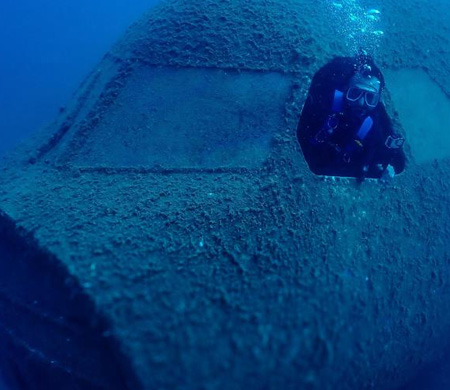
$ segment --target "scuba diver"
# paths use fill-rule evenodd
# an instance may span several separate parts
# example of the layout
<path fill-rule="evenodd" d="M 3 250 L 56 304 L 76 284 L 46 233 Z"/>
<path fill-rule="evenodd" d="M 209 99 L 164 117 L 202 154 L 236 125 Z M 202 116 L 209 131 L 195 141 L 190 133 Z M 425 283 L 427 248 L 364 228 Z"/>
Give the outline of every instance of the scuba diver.
<path fill-rule="evenodd" d="M 355 177 L 361 180 L 365 178 L 375 178 L 390 179 L 404 170 L 405 158 L 403 151 L 404 138 L 395 133 L 381 98 L 385 83 L 384 77 L 379 69 L 365 52 L 361 52 L 357 57 L 337 57 L 320 69 L 314 76 L 298 127 L 297 135 L 310 169 L 316 174 L 323 175 Z"/>

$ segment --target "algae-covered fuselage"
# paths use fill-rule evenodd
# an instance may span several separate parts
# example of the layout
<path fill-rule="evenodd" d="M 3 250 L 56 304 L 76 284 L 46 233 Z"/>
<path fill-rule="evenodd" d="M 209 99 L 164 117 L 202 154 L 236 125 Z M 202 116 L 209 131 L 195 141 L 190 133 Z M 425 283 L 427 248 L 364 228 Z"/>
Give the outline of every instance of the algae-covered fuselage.
<path fill-rule="evenodd" d="M 359 185 L 352 179 L 321 178 L 310 172 L 295 137 L 297 125 L 313 73 L 335 55 L 345 55 L 345 43 L 334 40 L 332 27 L 313 1 L 181 1 L 166 1 L 136 23 L 87 78 L 64 113 L 51 126 L 5 160 L 0 176 L 1 246 L 8 255 L 2 264 L 0 300 L 5 309 L 17 314 L 0 318 L 0 332 L 9 349 L 3 367 L 18 388 L 44 388 L 243 389 L 338 389 L 386 388 L 401 385 L 415 369 L 441 351 L 450 319 L 448 284 L 449 158 L 416 162 L 411 146 L 405 150 L 409 161 L 404 173 L 388 186 L 371 181 Z M 394 37 L 380 54 L 380 62 L 392 75 L 401 71 Z M 409 136 L 401 118 L 408 102 L 399 107 L 389 86 L 386 106 L 399 131 Z M 405 59 L 427 62 L 429 76 L 436 80 L 442 69 L 431 59 L 418 59 L 406 50 Z M 414 34 L 413 25 L 398 24 L 396 28 Z M 390 13 L 399 12 L 399 5 L 385 4 Z M 98 364 L 85 362 L 94 353 Z"/>

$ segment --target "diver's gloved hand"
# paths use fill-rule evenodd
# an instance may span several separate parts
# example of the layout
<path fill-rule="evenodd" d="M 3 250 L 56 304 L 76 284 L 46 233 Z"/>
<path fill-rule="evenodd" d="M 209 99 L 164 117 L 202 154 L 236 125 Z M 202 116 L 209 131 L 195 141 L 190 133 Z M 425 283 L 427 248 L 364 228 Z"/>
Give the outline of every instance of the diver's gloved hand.
<path fill-rule="evenodd" d="M 393 180 L 395 176 L 395 170 L 393 166 L 389 164 L 384 171 L 380 179 L 380 181 L 387 183 Z"/>

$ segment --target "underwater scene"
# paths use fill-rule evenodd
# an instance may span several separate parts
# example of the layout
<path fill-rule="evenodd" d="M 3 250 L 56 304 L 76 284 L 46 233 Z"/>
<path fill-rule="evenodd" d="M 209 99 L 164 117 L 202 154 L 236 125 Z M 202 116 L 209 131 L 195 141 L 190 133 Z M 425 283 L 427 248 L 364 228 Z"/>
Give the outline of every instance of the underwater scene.
<path fill-rule="evenodd" d="M 0 390 L 370 390 L 449 390 L 450 386 L 450 28 L 448 0 L 141 0 L 129 4 L 124 1 L 41 2 L 2 0 L 0 12 Z"/>

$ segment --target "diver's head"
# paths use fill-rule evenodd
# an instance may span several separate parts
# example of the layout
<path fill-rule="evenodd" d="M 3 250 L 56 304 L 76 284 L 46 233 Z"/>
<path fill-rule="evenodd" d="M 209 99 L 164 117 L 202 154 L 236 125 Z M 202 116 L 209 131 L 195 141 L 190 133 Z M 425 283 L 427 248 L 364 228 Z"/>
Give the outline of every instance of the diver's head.
<path fill-rule="evenodd" d="M 377 107 L 381 98 L 382 86 L 382 82 L 379 78 L 372 74 L 370 65 L 366 65 L 363 69 L 355 73 L 353 77 L 351 78 L 345 95 L 348 108 L 356 114 L 362 116 L 367 115 Z"/>

